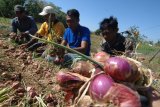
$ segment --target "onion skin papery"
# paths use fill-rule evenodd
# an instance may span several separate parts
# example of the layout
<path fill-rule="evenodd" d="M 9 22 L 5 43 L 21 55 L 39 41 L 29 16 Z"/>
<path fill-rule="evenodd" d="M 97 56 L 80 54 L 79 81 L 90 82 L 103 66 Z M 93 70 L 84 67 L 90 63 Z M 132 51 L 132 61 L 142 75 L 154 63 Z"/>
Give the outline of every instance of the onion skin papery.
<path fill-rule="evenodd" d="M 124 59 L 119 57 L 112 57 L 107 60 L 106 61 L 104 67 L 104 71 L 107 73 L 105 74 L 109 74 L 115 81 L 126 81 L 131 75 L 131 67 L 129 63 Z"/>
<path fill-rule="evenodd" d="M 93 59 L 103 65 L 104 65 L 106 60 L 109 59 L 110 55 L 105 52 L 101 51 L 101 52 L 96 53 L 93 58 Z"/>
<path fill-rule="evenodd" d="M 141 74 L 139 70 L 138 72 L 138 68 L 136 64 L 132 61 L 130 61 L 126 59 L 130 65 L 131 67 L 131 72 L 132 70 L 131 75 L 127 80 L 127 82 L 135 83 L 136 81 L 140 79 L 142 75 Z"/>
<path fill-rule="evenodd" d="M 80 81 L 80 78 L 77 77 L 67 73 L 68 72 L 58 72 L 56 76 L 57 82 L 61 84 L 63 84 L 63 83 L 68 81 L 71 80 Z"/>
<path fill-rule="evenodd" d="M 136 91 L 134 91 L 128 87 L 122 84 L 114 83 L 110 88 L 107 93 L 104 97 L 103 101 L 105 101 L 102 103 L 112 102 L 113 104 L 118 106 L 119 107 L 141 107 L 141 104 L 140 97 Z"/>
<path fill-rule="evenodd" d="M 103 71 L 104 73 L 104 70 L 98 67 L 96 68 L 95 69 L 94 75 L 95 73 L 95 75 Z"/>
<path fill-rule="evenodd" d="M 89 89 L 89 93 L 92 99 L 97 102 L 103 102 L 103 98 L 104 96 L 107 92 L 114 82 L 111 77 L 105 74 L 100 74 L 96 76 L 95 76 L 91 82 Z"/>
<path fill-rule="evenodd" d="M 74 89 L 79 89 L 82 85 L 83 84 L 88 80 L 88 78 L 80 75 L 80 74 L 68 72 L 66 72 L 61 71 L 57 73 L 56 78 L 58 84 L 60 85 L 61 89 L 61 90 L 66 91 L 70 91 Z"/>
<path fill-rule="evenodd" d="M 94 65 L 92 63 L 85 61 L 80 61 L 76 62 L 73 66 L 72 69 L 74 73 L 78 73 L 79 74 L 86 77 L 90 77 L 91 75 L 91 74 L 90 70 L 94 68 Z"/>

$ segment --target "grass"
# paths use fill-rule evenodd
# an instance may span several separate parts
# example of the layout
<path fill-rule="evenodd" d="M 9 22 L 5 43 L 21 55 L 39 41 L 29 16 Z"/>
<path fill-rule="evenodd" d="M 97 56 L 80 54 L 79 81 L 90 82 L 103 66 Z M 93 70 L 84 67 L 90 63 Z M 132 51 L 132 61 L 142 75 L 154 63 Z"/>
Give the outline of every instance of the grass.
<path fill-rule="evenodd" d="M 11 27 L 10 28 L 11 19 L 0 17 L 0 34 L 8 35 L 6 34 L 10 32 L 7 31 L 10 31 Z"/>
<path fill-rule="evenodd" d="M 100 51 L 100 45 L 102 38 L 103 37 L 93 34 L 91 34 L 91 52 L 96 52 Z"/>
<path fill-rule="evenodd" d="M 0 24 L 4 26 L 9 26 L 11 22 L 11 19 L 2 17 L 0 17 Z"/>
<path fill-rule="evenodd" d="M 149 46 L 149 45 L 145 43 L 141 45 L 140 48 L 138 48 L 137 52 L 141 53 L 145 55 L 149 55 L 155 53 L 158 49 L 160 47 L 153 46 Z"/>
<path fill-rule="evenodd" d="M 143 53 L 138 56 L 146 58 L 145 59 L 143 62 L 145 65 L 151 69 L 152 69 L 152 71 L 156 72 L 160 72 L 160 53 L 158 53 L 153 60 L 149 63 L 149 61 L 153 56 L 156 52 L 157 53 L 157 52 L 160 48 L 160 47 L 154 46 L 155 45 L 151 46 L 150 46 L 147 44 L 143 44 L 138 48 L 137 52 L 141 53 Z"/>

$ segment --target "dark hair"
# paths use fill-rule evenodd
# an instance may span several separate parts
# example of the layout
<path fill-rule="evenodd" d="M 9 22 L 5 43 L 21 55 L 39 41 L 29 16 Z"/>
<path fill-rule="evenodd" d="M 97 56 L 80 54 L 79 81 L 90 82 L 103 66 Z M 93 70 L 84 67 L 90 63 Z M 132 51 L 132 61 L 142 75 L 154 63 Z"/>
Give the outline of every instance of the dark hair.
<path fill-rule="evenodd" d="M 102 31 L 107 27 L 114 28 L 112 29 L 117 29 L 118 27 L 118 23 L 117 18 L 116 18 L 112 16 L 108 17 L 110 18 L 106 18 L 101 22 L 100 23 L 100 30 L 102 30 Z"/>
<path fill-rule="evenodd" d="M 78 10 L 74 9 L 71 9 L 67 11 L 67 15 L 70 16 L 72 16 L 78 19 L 79 19 L 80 14 L 79 14 Z"/>

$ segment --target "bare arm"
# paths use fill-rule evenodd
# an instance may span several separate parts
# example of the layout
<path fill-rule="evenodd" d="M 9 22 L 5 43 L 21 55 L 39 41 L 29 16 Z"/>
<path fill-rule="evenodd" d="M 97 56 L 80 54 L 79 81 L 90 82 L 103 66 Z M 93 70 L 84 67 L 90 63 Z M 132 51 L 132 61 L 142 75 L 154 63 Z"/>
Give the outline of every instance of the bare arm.
<path fill-rule="evenodd" d="M 62 40 L 61 45 L 67 46 L 65 45 L 67 45 L 67 41 L 66 40 Z"/>
<path fill-rule="evenodd" d="M 88 47 L 88 43 L 86 41 L 82 41 L 81 44 L 81 46 L 73 49 L 75 50 L 84 54 L 85 54 Z"/>
<path fill-rule="evenodd" d="M 75 50 L 84 54 L 85 54 L 88 47 L 88 43 L 86 41 L 82 41 L 81 44 L 81 46 L 76 48 L 72 48 Z M 67 46 L 67 41 L 63 40 L 61 43 L 61 45 Z"/>

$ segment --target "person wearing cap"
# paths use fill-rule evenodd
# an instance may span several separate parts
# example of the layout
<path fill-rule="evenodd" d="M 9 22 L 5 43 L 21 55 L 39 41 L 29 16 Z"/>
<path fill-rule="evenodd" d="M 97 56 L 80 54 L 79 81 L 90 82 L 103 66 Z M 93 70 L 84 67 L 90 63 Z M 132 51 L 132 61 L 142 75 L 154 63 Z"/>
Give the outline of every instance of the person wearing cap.
<path fill-rule="evenodd" d="M 61 22 L 57 19 L 56 14 L 57 13 L 55 9 L 52 8 L 54 7 L 49 6 L 45 6 L 47 7 L 44 7 L 42 12 L 38 14 L 44 17 L 46 21 L 43 23 L 37 33 L 38 34 L 42 36 L 48 37 L 47 38 L 48 41 L 52 41 L 53 39 L 57 37 L 57 38 L 61 39 L 59 38 L 62 38 L 63 34 L 64 34 L 65 28 L 62 22 Z M 50 32 L 52 29 L 54 34 L 52 36 Z"/>
<path fill-rule="evenodd" d="M 90 48 L 91 44 L 90 35 L 90 30 L 86 27 L 82 26 L 79 24 L 80 18 L 79 19 L 80 14 L 79 14 L 78 10 L 74 9 L 71 9 L 67 11 L 66 20 L 66 24 L 67 22 L 68 27 L 65 31 L 64 36 L 63 34 L 63 39 L 61 44 L 66 46 L 70 46 L 68 47 L 71 48 L 79 52 L 88 56 L 90 56 Z M 67 60 L 72 60 L 70 61 L 74 60 L 75 57 L 77 57 L 77 54 L 71 53 L 67 53 L 64 57 L 64 59 L 67 63 Z"/>
<path fill-rule="evenodd" d="M 36 36 L 41 38 L 43 37 L 47 39 L 49 41 L 53 41 L 59 43 L 61 43 L 61 40 L 65 30 L 65 28 L 62 22 L 61 22 L 57 19 L 56 14 L 57 12 L 52 8 L 54 7 L 49 6 L 45 6 L 47 7 L 44 7 L 41 13 L 38 14 L 42 16 L 45 18 L 45 22 L 41 25 L 39 30 L 37 31 Z M 29 51 L 34 51 L 38 48 L 42 46 L 44 46 L 47 44 L 42 42 L 37 42 L 37 40 L 36 39 L 32 39 L 32 40 L 25 44 L 25 47 L 27 47 Z M 47 55 L 44 55 L 45 53 L 43 55 L 45 56 Z"/>
<path fill-rule="evenodd" d="M 37 31 L 38 30 L 35 22 L 33 18 L 34 17 L 28 16 L 25 14 L 25 8 L 23 6 L 19 5 L 15 5 L 14 9 L 16 16 L 12 21 L 12 29 L 10 34 L 9 34 L 11 39 L 15 40 L 16 43 L 21 44 L 30 40 L 32 38 L 27 34 L 31 34 L 34 35 Z M 17 30 L 19 30 L 19 35 L 17 31 Z"/>

